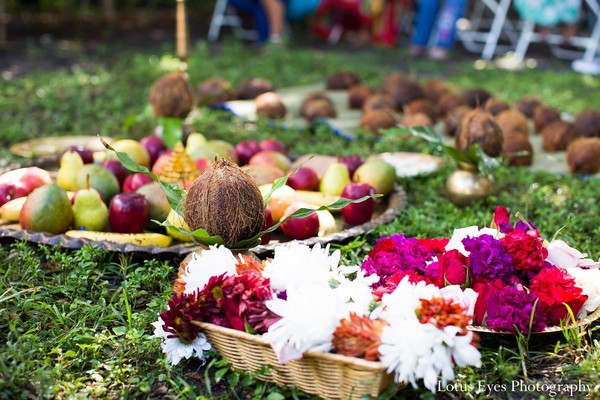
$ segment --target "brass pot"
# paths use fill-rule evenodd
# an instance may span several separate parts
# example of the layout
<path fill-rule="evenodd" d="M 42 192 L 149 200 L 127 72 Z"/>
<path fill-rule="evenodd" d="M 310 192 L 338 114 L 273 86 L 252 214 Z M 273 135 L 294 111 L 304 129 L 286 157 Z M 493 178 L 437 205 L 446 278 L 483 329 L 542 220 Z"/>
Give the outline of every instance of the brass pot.
<path fill-rule="evenodd" d="M 477 201 L 486 199 L 488 197 L 495 194 L 495 181 L 492 175 L 485 176 L 481 175 L 475 166 L 464 164 L 459 164 L 459 168 L 450 175 L 446 182 L 446 195 L 452 203 L 461 207 L 469 205 Z"/>

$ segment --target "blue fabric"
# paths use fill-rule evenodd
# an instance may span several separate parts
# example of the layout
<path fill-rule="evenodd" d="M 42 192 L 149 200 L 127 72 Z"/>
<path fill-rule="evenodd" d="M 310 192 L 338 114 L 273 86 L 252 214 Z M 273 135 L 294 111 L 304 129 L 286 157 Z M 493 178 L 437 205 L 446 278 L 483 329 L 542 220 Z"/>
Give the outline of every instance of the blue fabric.
<path fill-rule="evenodd" d="M 288 20 L 293 21 L 297 21 L 305 18 L 315 12 L 318 6 L 320 0 L 286 0 L 286 16 Z"/>
<path fill-rule="evenodd" d="M 259 0 L 229 0 L 229 4 L 241 11 L 251 13 L 254 19 L 256 29 L 258 33 L 258 40 L 262 43 L 266 42 L 269 38 L 269 25 L 267 17 L 265 11 L 261 5 Z"/>
<path fill-rule="evenodd" d="M 462 15 L 466 6 L 467 0 L 446 0 L 438 17 L 438 12 L 440 5 L 440 0 L 421 0 L 419 3 L 413 35 L 412 44 L 416 46 L 427 46 L 432 39 L 432 35 L 434 35 L 433 44 L 435 46 L 447 49 L 451 48 L 454 44 L 456 31 L 456 22 Z"/>

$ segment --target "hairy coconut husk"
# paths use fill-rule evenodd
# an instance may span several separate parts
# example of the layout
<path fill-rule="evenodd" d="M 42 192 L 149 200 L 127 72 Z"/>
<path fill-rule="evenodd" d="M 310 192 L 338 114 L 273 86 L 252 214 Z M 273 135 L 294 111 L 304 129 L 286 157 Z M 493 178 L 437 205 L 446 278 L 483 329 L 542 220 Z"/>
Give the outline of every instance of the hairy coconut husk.
<path fill-rule="evenodd" d="M 570 122 L 560 120 L 562 121 L 556 121 L 546 126 L 541 132 L 543 149 L 549 152 L 565 151 L 570 143 L 575 139 L 573 124 Z"/>
<path fill-rule="evenodd" d="M 567 162 L 570 172 L 576 174 L 594 174 L 600 171 L 600 137 L 581 137 L 572 141 L 567 148 Z"/>
<path fill-rule="evenodd" d="M 393 111 L 395 105 L 394 101 L 390 96 L 385 94 L 378 93 L 368 97 L 365 101 L 362 108 L 362 112 L 366 113 L 372 110 L 381 109 L 392 109 Z"/>
<path fill-rule="evenodd" d="M 384 77 L 381 87 L 381 92 L 390 96 L 394 101 L 396 111 L 401 111 L 406 104 L 413 100 L 420 99 L 425 97 L 424 92 L 419 83 L 401 72 L 395 72 Z"/>
<path fill-rule="evenodd" d="M 197 102 L 204 105 L 212 105 L 232 100 L 234 97 L 234 93 L 233 88 L 230 82 L 220 77 L 211 77 L 199 83 L 196 89 Z"/>
<path fill-rule="evenodd" d="M 160 117 L 170 117 L 185 118 L 193 108 L 196 102 L 193 88 L 185 74 L 181 72 L 173 72 L 163 76 L 153 83 L 149 95 L 149 99 L 155 116 Z"/>
<path fill-rule="evenodd" d="M 427 99 L 417 99 L 410 102 L 405 105 L 403 110 L 404 114 L 413 114 L 422 113 L 428 116 L 432 123 L 434 123 L 438 120 L 439 116 L 439 110 L 436 104 L 431 101 Z"/>
<path fill-rule="evenodd" d="M 432 102 L 437 104 L 440 98 L 451 90 L 449 85 L 444 81 L 437 79 L 431 79 L 426 81 L 421 84 L 424 94 L 425 98 Z"/>
<path fill-rule="evenodd" d="M 310 122 L 320 119 L 329 118 L 337 118 L 337 110 L 333 102 L 329 99 L 318 98 L 308 102 L 304 108 L 303 114 L 306 119 Z"/>
<path fill-rule="evenodd" d="M 577 114 L 574 123 L 574 134 L 578 137 L 600 137 L 600 110 L 594 109 L 588 109 L 584 110 Z"/>
<path fill-rule="evenodd" d="M 461 95 L 469 106 L 472 108 L 481 107 L 486 103 L 489 98 L 493 97 L 492 93 L 482 88 L 477 87 L 473 88 L 469 88 L 464 90 Z"/>
<path fill-rule="evenodd" d="M 458 107 L 463 105 L 471 107 L 467 104 L 466 100 L 460 95 L 452 92 L 444 93 L 440 98 L 438 102 L 438 106 L 440 114 L 444 116 L 448 115 L 451 111 Z"/>
<path fill-rule="evenodd" d="M 398 120 L 398 116 L 394 110 L 388 109 L 381 109 L 377 110 L 373 110 L 363 114 L 360 120 L 359 124 L 360 128 L 364 129 L 376 135 L 380 129 L 384 129 L 389 128 L 396 126 Z"/>
<path fill-rule="evenodd" d="M 300 108 L 300 115 L 305 118 L 307 118 L 306 109 L 307 107 L 312 101 L 320 99 L 327 101 L 330 104 L 331 108 L 335 109 L 335 105 L 330 97 L 326 93 L 322 92 L 311 92 L 304 97 L 301 103 Z"/>
<path fill-rule="evenodd" d="M 538 96 L 529 94 L 531 95 L 526 95 L 519 99 L 515 107 L 520 111 L 528 118 L 532 118 L 534 111 L 538 106 L 542 105 L 542 101 Z"/>
<path fill-rule="evenodd" d="M 356 74 L 352 72 L 348 71 L 338 71 L 329 76 L 326 81 L 326 88 L 329 90 L 346 90 L 355 85 L 361 83 L 360 77 Z"/>
<path fill-rule="evenodd" d="M 414 127 L 421 126 L 432 127 L 434 126 L 434 122 L 429 115 L 421 112 L 409 114 L 404 114 L 397 126 L 406 127 Z"/>
<path fill-rule="evenodd" d="M 472 110 L 470 107 L 465 104 L 457 107 L 450 111 L 446 116 L 444 120 L 444 125 L 446 134 L 450 136 L 455 136 L 457 128 L 465 115 Z"/>
<path fill-rule="evenodd" d="M 561 120 L 561 116 L 559 110 L 553 107 L 545 105 L 541 105 L 535 108 L 532 119 L 534 123 L 534 129 L 536 133 L 540 133 L 543 129 L 546 126 L 553 122 Z"/>
<path fill-rule="evenodd" d="M 374 94 L 375 94 L 375 90 L 371 87 L 367 85 L 363 84 L 358 84 L 351 87 L 348 91 L 348 96 L 347 101 L 349 109 L 361 109 L 364 104 L 366 99 Z"/>
<path fill-rule="evenodd" d="M 184 206 L 184 219 L 192 231 L 201 228 L 207 231 L 211 235 L 218 235 L 222 237 L 227 247 L 231 247 L 239 241 L 251 238 L 259 232 L 263 223 L 264 213 L 263 197 L 254 179 L 235 164 L 227 160 L 216 157 L 209 168 L 201 172 L 188 191 Z"/>
<path fill-rule="evenodd" d="M 523 113 L 518 110 L 514 108 L 509 109 L 501 112 L 494 117 L 496 121 L 500 127 L 504 136 L 513 135 L 521 135 L 527 137 L 529 134 L 529 124 L 527 119 Z"/>
<path fill-rule="evenodd" d="M 268 80 L 260 78 L 253 78 L 244 81 L 239 84 L 236 89 L 236 98 L 240 100 L 246 100 L 255 99 L 259 95 L 263 93 L 276 91 L 274 85 Z"/>
<path fill-rule="evenodd" d="M 492 115 L 480 109 L 473 109 L 464 116 L 457 130 L 455 141 L 455 147 L 462 152 L 466 152 L 472 144 L 478 144 L 483 151 L 491 157 L 495 157 L 501 154 L 503 147 L 503 136 L 502 131 Z"/>
<path fill-rule="evenodd" d="M 511 108 L 509 103 L 503 100 L 498 99 L 493 97 L 492 97 L 488 99 L 484 105 L 484 110 L 495 116 L 502 112 L 507 110 Z"/>
<path fill-rule="evenodd" d="M 534 150 L 532 144 L 527 136 L 519 135 L 513 135 L 505 136 L 503 142 L 503 150 L 504 156 L 507 160 L 510 166 L 529 166 L 533 163 Z M 526 154 L 519 155 L 515 154 L 521 152 L 526 152 Z"/>
<path fill-rule="evenodd" d="M 255 100 L 256 107 L 256 111 L 257 115 L 268 118 L 273 119 L 280 119 L 285 117 L 287 113 L 287 109 L 285 105 L 282 101 L 280 96 L 274 92 L 267 92 L 257 96 Z"/>

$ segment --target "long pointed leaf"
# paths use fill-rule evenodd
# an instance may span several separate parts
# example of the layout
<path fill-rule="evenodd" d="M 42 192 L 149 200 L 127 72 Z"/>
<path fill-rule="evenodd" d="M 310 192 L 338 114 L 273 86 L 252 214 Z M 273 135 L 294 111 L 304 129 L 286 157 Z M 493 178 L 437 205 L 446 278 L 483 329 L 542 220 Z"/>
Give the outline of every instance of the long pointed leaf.
<path fill-rule="evenodd" d="M 162 137 L 165 144 L 170 150 L 180 141 L 182 141 L 183 127 L 183 122 L 181 118 L 173 117 L 160 117 L 160 123 L 162 127 Z"/>
<path fill-rule="evenodd" d="M 200 228 L 192 232 L 180 227 L 176 226 L 172 224 L 168 221 L 163 221 L 151 220 L 161 226 L 173 229 L 182 234 L 188 236 L 192 237 L 202 244 L 207 246 L 210 245 L 216 245 L 214 244 L 224 245 L 225 243 L 221 236 L 217 235 L 212 236 L 205 230 Z"/>

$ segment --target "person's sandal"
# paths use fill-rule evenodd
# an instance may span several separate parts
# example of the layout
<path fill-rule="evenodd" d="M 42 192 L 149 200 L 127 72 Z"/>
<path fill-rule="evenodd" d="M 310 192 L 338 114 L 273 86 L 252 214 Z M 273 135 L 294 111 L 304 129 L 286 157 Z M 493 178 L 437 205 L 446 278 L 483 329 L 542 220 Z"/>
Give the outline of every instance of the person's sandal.
<path fill-rule="evenodd" d="M 448 59 L 448 52 L 447 50 L 442 48 L 436 47 L 437 48 L 433 48 L 430 50 L 428 55 L 430 59 L 437 60 L 444 60 Z"/>

